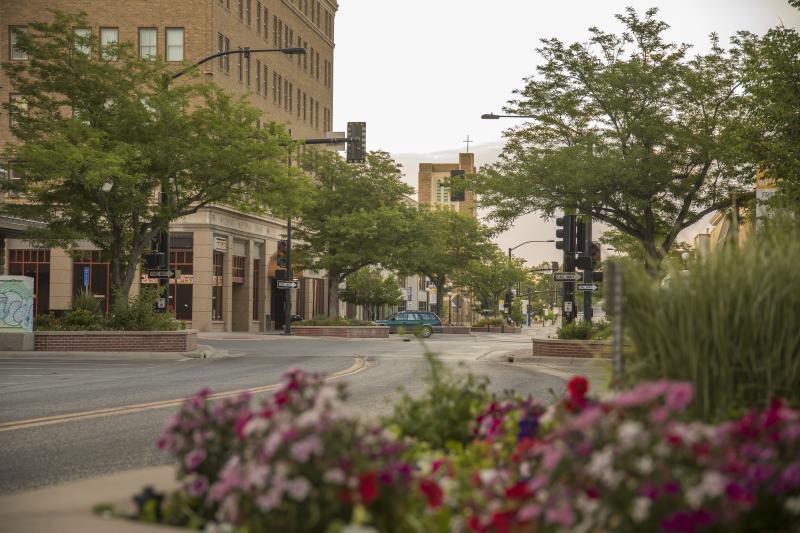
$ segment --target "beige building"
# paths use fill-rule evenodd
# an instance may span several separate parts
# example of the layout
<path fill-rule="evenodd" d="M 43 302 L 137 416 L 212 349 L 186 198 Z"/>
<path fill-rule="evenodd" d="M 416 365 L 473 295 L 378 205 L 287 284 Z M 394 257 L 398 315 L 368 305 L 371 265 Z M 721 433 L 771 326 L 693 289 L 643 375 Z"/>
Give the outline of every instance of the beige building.
<path fill-rule="evenodd" d="M 334 22 L 338 6 L 337 0 L 0 0 L 0 62 L 27 60 L 14 46 L 16 32 L 25 31 L 28 24 L 48 16 L 47 9 L 87 13 L 89 26 L 75 31 L 91 31 L 103 42 L 132 42 L 141 56 L 160 56 L 180 70 L 185 63 L 194 63 L 216 52 L 244 48 L 303 47 L 307 54 L 290 56 L 277 53 L 254 53 L 248 58 L 235 54 L 206 63 L 200 67 L 203 76 L 229 92 L 244 95 L 263 112 L 263 121 L 284 122 L 295 139 L 324 137 L 332 129 Z M 179 272 L 171 284 L 169 306 L 177 318 L 202 331 L 257 331 L 284 324 L 283 302 L 287 291 L 276 289 L 276 281 L 283 273 L 276 264 L 277 243 L 285 234 L 285 222 L 271 217 L 245 214 L 214 205 L 171 225 L 171 267 Z M 36 312 L 70 309 L 74 293 L 84 289 L 109 306 L 109 267 L 103 252 L 84 242 L 79 253 L 71 257 L 61 250 L 38 250 L 17 237 L 25 222 L 0 218 L 1 274 L 30 274 L 36 281 Z M 307 318 L 325 311 L 325 284 L 318 273 L 296 272 L 301 288 L 293 292 L 293 311 Z M 0 100 L 7 101 L 15 96 L 6 76 L 0 71 Z M 10 140 L 9 116 L 0 115 L 0 146 Z M 138 282 L 144 284 L 155 282 L 144 275 Z M 13 172 L 5 167 L 6 179 L 14 179 Z"/>
<path fill-rule="evenodd" d="M 458 175 L 475 173 L 474 153 L 459 153 L 459 163 L 420 163 L 418 177 L 418 196 L 420 204 L 429 205 L 445 208 L 453 209 L 459 212 L 473 216 L 477 216 L 474 191 L 463 191 L 463 198 L 448 185 L 453 179 L 458 179 Z"/>

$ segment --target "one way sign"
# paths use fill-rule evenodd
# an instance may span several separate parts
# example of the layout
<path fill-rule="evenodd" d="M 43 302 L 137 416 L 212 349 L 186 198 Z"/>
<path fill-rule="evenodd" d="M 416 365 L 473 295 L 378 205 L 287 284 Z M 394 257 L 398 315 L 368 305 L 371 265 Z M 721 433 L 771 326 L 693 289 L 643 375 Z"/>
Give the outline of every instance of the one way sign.
<path fill-rule="evenodd" d="M 577 283 L 576 286 L 577 290 L 582 291 L 598 291 L 600 287 L 596 284 L 592 283 L 593 284 L 583 283 Z"/>

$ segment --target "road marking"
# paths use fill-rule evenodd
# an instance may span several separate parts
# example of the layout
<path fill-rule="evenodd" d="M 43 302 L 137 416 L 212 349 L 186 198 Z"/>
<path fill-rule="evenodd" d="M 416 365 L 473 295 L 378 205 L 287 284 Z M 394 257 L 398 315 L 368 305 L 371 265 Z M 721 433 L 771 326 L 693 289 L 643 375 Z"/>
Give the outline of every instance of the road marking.
<path fill-rule="evenodd" d="M 131 414 L 151 410 L 177 406 L 181 405 L 186 398 L 175 399 L 138 404 L 73 413 L 10 422 L 0 423 L 0 433 L 5 432 L 38 427 L 62 423 L 79 421 L 108 416 Z M 277 389 L 282 384 L 273 384 L 259 387 L 243 389 L 212 394 L 210 398 L 217 399 L 235 396 L 245 392 L 256 394 Z M 352 375 L 363 371 L 367 366 L 366 360 L 358 356 L 351 367 L 328 376 L 323 379 L 328 381 Z"/>

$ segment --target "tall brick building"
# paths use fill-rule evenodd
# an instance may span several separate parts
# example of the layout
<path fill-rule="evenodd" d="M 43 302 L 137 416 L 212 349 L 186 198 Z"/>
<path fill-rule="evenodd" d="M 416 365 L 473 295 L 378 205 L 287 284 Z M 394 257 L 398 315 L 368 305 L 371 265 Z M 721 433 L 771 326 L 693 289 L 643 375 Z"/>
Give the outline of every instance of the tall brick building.
<path fill-rule="evenodd" d="M 295 139 L 323 137 L 332 129 L 334 22 L 338 6 L 337 0 L 0 0 L 0 62 L 27 60 L 15 47 L 15 34 L 32 22 L 49 16 L 47 9 L 87 13 L 90 27 L 75 30 L 94 33 L 102 42 L 131 42 L 142 57 L 158 55 L 180 70 L 185 62 L 193 63 L 216 52 L 241 48 L 303 47 L 307 54 L 290 56 L 274 53 L 229 56 L 201 65 L 201 74 L 230 93 L 243 94 L 263 113 L 263 121 L 284 122 Z M 270 326 L 280 327 L 283 322 L 283 299 L 286 292 L 275 288 L 277 242 L 285 231 L 285 222 L 274 218 L 241 213 L 224 206 L 214 205 L 171 225 L 171 266 L 181 272 L 170 287 L 169 307 L 192 327 L 204 331 L 257 331 Z M 75 292 L 86 289 L 107 307 L 109 300 L 109 268 L 101 251 L 86 243 L 80 243 L 81 252 L 70 257 L 62 249 L 41 250 L 18 238 L 24 222 L 0 218 L 2 273 L 31 275 L 36 281 L 36 312 L 70 309 Z M 307 318 L 323 312 L 326 300 L 324 281 L 316 273 L 302 272 L 300 290 L 294 292 L 294 310 Z M 0 70 L 0 101 L 8 101 L 15 96 L 7 78 Z M 0 112 L 0 146 L 11 138 L 9 116 Z M 3 164 L 4 179 L 14 179 L 13 170 Z M 156 281 L 143 277 L 138 282 L 146 284 Z"/>
<path fill-rule="evenodd" d="M 475 172 L 474 153 L 460 153 L 458 163 L 420 163 L 418 177 L 418 198 L 420 204 L 435 206 L 442 208 L 449 208 L 468 215 L 477 216 L 474 191 L 457 191 L 464 195 L 459 197 L 456 192 L 448 185 L 452 179 L 458 179 L 458 175 L 463 173 L 470 174 Z"/>

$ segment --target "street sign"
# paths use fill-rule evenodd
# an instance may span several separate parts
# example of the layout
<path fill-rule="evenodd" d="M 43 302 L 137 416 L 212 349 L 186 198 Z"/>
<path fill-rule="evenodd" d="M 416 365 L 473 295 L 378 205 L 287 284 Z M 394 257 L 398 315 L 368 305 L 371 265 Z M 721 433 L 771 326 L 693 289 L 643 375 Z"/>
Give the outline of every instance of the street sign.
<path fill-rule="evenodd" d="M 577 290 L 582 291 L 597 291 L 599 290 L 599 286 L 597 284 L 591 283 L 592 284 L 586 283 L 577 283 L 576 286 Z"/>
<path fill-rule="evenodd" d="M 280 289 L 296 289 L 300 286 L 299 285 L 298 281 L 277 280 L 277 288 Z"/>
<path fill-rule="evenodd" d="M 573 272 L 554 272 L 553 277 L 554 281 L 561 282 L 566 282 L 579 281 L 583 278 L 582 274 Z"/>
<path fill-rule="evenodd" d="M 148 270 L 148 278 L 170 278 L 175 277 L 175 271 L 171 269 L 165 270 Z"/>

